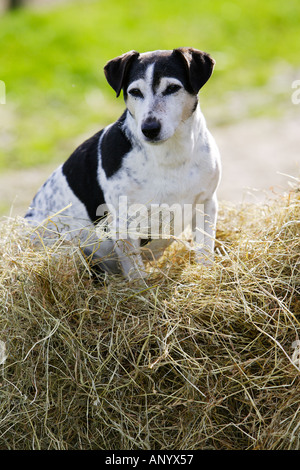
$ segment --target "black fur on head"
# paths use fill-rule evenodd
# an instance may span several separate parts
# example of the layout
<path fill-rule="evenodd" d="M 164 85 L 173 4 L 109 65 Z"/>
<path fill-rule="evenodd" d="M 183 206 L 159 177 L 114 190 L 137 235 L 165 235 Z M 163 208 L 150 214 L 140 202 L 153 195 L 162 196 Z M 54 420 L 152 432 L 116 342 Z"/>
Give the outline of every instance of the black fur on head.
<path fill-rule="evenodd" d="M 130 66 L 135 58 L 139 56 L 139 53 L 133 50 L 122 55 L 116 58 L 109 61 L 104 68 L 104 72 L 107 80 L 109 84 L 115 91 L 118 97 L 121 91 L 128 71 Z"/>
<path fill-rule="evenodd" d="M 211 75 L 216 61 L 207 53 L 193 48 L 184 47 L 175 49 L 170 51 L 156 51 L 141 55 L 136 51 L 131 51 L 124 54 L 109 61 L 104 68 L 104 72 L 107 80 L 110 85 L 115 91 L 118 97 L 122 89 L 125 88 L 130 75 L 130 71 L 135 74 L 140 73 L 150 62 L 155 62 L 158 75 L 161 76 L 162 71 L 171 76 L 180 76 L 186 87 L 187 91 L 193 94 L 197 94 L 202 86 L 207 82 Z M 136 66 L 132 71 L 132 66 L 136 61 Z"/>
<path fill-rule="evenodd" d="M 187 74 L 189 79 L 190 91 L 196 95 L 202 87 L 208 80 L 212 74 L 215 63 L 215 61 L 210 55 L 205 52 L 192 48 L 187 48 L 185 47 L 172 50 L 179 57 L 180 57 L 186 69 Z"/>

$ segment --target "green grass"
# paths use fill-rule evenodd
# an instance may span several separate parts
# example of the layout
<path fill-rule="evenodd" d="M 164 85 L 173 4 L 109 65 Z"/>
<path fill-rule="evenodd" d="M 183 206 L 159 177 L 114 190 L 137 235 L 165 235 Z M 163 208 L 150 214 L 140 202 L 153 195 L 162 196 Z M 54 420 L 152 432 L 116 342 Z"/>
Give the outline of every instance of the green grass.
<path fill-rule="evenodd" d="M 258 0 L 237 2 L 186 0 L 152 0 L 148 2 L 136 0 L 104 0 L 69 3 L 52 9 L 36 10 L 28 8 L 3 15 L 0 19 L 0 38 L 1 50 L 0 79 L 6 83 L 6 105 L 0 105 L 0 169 L 24 167 L 52 161 L 64 160 L 76 144 L 99 128 L 117 117 L 123 108 L 122 99 L 116 100 L 113 92 L 106 83 L 102 70 L 106 62 L 111 58 L 132 49 L 140 51 L 188 46 L 192 46 L 209 52 L 218 60 L 213 78 L 203 93 L 204 105 L 217 106 L 228 92 L 265 86 L 279 64 L 299 67 L 299 0 L 263 2 Z M 287 95 L 281 98 L 290 100 L 291 83 L 287 83 Z"/>

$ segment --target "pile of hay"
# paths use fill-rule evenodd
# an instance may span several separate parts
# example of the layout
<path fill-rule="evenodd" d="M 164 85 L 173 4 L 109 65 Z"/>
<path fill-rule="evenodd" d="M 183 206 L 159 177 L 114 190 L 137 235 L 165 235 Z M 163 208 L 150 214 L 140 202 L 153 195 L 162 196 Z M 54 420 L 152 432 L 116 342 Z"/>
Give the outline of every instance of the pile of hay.
<path fill-rule="evenodd" d="M 300 242 L 299 238 L 300 194 L 296 189 L 269 205 L 232 207 L 221 205 L 218 225 L 216 262 L 212 268 L 206 268 L 195 264 L 180 243 L 170 248 L 143 288 L 131 285 L 117 277 L 103 283 L 95 282 L 80 252 L 59 243 L 51 248 L 33 249 L 28 238 L 21 236 L 19 220 L 3 221 L 0 230 L 0 345 L 0 449 L 177 449 L 300 449 Z"/>

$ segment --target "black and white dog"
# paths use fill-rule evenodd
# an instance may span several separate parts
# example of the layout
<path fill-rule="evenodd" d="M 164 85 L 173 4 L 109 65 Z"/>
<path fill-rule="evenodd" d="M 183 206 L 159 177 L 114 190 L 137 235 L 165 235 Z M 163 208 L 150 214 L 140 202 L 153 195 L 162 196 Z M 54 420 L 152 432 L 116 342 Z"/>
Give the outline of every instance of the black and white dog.
<path fill-rule="evenodd" d="M 127 109 L 119 120 L 100 131 L 77 148 L 67 161 L 54 172 L 37 193 L 25 217 L 32 224 L 44 226 L 46 220 L 53 223 L 57 231 L 64 234 L 70 239 L 80 239 L 85 246 L 86 253 L 92 253 L 107 271 L 117 272 L 121 269 L 128 279 L 145 276 L 141 248 L 143 236 L 123 235 L 120 227 L 129 226 L 128 208 L 146 207 L 146 211 L 164 204 L 179 208 L 192 207 L 192 216 L 194 225 L 196 206 L 202 206 L 204 214 L 203 227 L 193 227 L 204 236 L 201 244 L 196 244 L 196 260 L 204 263 L 213 256 L 217 208 L 216 190 L 220 179 L 221 166 L 219 152 L 215 142 L 208 130 L 198 102 L 198 92 L 211 76 L 215 62 L 207 53 L 191 48 L 181 48 L 168 51 L 158 51 L 143 53 L 132 51 L 124 54 L 108 62 L 104 69 L 107 80 L 119 97 L 122 89 Z M 103 207 L 120 209 L 113 211 L 114 234 L 105 240 L 98 236 L 97 230 L 90 229 L 97 226 Z M 149 248 L 156 258 L 174 238 L 154 236 L 151 232 Z M 126 200 L 126 211 L 120 202 Z"/>

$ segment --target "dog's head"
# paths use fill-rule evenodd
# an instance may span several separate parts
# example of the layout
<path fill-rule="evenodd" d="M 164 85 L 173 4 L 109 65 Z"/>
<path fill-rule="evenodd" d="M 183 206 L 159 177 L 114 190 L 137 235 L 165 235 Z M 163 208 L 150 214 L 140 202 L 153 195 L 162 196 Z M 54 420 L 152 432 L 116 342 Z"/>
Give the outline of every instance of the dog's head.
<path fill-rule="evenodd" d="M 180 123 L 188 119 L 196 109 L 198 101 L 197 95 L 200 89 L 207 81 L 212 73 L 215 62 L 207 53 L 191 48 L 179 48 L 172 51 L 157 51 L 140 54 L 135 51 L 131 51 L 108 62 L 104 69 L 107 81 L 116 92 L 118 98 L 122 89 L 127 107 L 135 121 L 139 138 L 152 143 L 162 142 L 173 136 Z"/>

